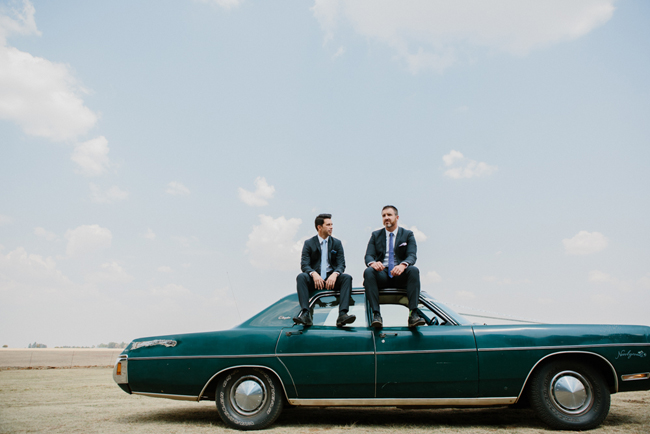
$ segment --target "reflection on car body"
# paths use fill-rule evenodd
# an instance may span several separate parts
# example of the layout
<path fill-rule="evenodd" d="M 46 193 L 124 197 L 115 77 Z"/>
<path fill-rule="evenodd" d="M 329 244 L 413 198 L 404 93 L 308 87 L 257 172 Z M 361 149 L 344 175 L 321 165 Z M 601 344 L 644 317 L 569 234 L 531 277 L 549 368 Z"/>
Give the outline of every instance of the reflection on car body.
<path fill-rule="evenodd" d="M 416 328 L 405 327 L 408 312 L 406 294 L 400 290 L 383 290 L 379 297 L 385 326 L 380 330 L 369 327 L 369 309 L 362 289 L 354 289 L 349 311 L 358 317 L 352 326 L 336 327 L 339 299 L 335 292 L 321 291 L 313 296 L 310 303 L 314 324 L 309 327 L 293 324 L 291 317 L 298 307 L 297 294 L 287 296 L 235 328 L 223 331 L 150 337 L 134 340 L 119 357 L 114 370 L 114 380 L 126 393 L 185 400 L 214 400 L 221 417 L 227 425 L 240 429 L 262 429 L 274 422 L 286 404 L 297 406 L 410 406 L 430 407 L 507 405 L 528 402 L 544 422 L 557 429 L 591 429 L 601 424 L 608 414 L 611 393 L 650 389 L 650 327 L 607 325 L 477 325 L 422 292 L 418 308 L 427 325 Z M 167 344 L 154 345 L 149 342 L 162 342 Z"/>

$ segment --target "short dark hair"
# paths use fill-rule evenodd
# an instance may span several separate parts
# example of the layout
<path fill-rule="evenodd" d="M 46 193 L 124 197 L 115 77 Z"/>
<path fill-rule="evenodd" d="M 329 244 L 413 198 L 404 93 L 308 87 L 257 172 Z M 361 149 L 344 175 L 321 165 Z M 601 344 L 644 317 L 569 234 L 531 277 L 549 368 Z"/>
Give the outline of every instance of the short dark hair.
<path fill-rule="evenodd" d="M 396 207 L 392 205 L 387 205 L 382 208 L 382 212 L 386 209 L 388 208 L 392 208 L 395 212 L 396 217 L 397 216 L 399 215 L 398 211 Z"/>
<path fill-rule="evenodd" d="M 327 219 L 331 219 L 332 215 L 330 214 L 320 214 L 316 217 L 315 221 L 315 225 L 316 229 L 324 224 L 324 220 Z"/>

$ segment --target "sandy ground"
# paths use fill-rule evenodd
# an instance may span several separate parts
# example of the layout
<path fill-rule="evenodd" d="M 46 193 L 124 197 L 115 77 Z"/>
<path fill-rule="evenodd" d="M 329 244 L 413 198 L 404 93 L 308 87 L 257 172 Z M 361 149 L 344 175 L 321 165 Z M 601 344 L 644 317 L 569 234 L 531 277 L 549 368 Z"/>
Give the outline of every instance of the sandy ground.
<path fill-rule="evenodd" d="M 30 369 L 0 369 L 0 433 L 32 433 L 36 432 L 61 433 L 208 433 L 237 432 L 226 428 L 221 421 L 212 402 L 185 402 L 128 395 L 112 382 L 111 368 L 35 368 Z M 503 430 L 515 433 L 539 433 L 551 431 L 529 410 L 517 410 L 504 407 L 485 409 L 402 410 L 392 408 L 316 409 L 294 408 L 285 410 L 273 426 L 264 432 L 275 433 L 355 432 L 368 433 L 414 433 L 434 432 L 443 434 L 458 433 L 492 433 Z M 650 433 L 650 392 L 613 394 L 610 413 L 604 424 L 591 433 Z M 7 353 L 0 352 L 0 360 Z M 104 360 L 102 353 L 98 360 Z"/>

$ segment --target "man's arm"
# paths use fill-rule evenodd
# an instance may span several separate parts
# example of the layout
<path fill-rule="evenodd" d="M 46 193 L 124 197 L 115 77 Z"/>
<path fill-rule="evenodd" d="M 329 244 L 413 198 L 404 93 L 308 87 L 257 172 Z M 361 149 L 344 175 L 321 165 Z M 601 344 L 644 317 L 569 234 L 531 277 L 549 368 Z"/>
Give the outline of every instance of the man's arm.
<path fill-rule="evenodd" d="M 367 267 L 369 263 L 375 262 L 376 251 L 375 244 L 375 233 L 372 233 L 369 241 L 367 247 L 365 255 L 365 263 Z"/>
<path fill-rule="evenodd" d="M 344 272 L 346 267 L 344 253 L 344 251 L 341 240 L 337 240 L 333 245 L 333 250 L 336 250 L 336 266 L 332 271 L 340 275 Z"/>
<path fill-rule="evenodd" d="M 417 246 L 416 241 L 414 235 L 412 231 L 408 231 L 406 251 L 406 257 L 401 261 L 409 264 L 407 265 L 414 265 L 417 259 Z"/>
<path fill-rule="evenodd" d="M 301 271 L 310 274 L 315 271 L 311 266 L 311 253 L 312 251 L 310 243 L 310 238 L 304 242 L 304 243 L 301 255 Z"/>

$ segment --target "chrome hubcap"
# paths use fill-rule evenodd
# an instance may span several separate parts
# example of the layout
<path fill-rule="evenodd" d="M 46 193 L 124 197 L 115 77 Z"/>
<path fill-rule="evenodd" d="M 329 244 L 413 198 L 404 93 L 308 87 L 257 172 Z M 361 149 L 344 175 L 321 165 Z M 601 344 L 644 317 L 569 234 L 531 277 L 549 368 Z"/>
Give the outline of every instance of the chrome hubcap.
<path fill-rule="evenodd" d="M 231 402 L 236 410 L 241 414 L 248 415 L 253 414 L 259 410 L 265 402 L 266 396 L 266 389 L 262 381 L 258 378 L 254 376 L 244 376 L 232 385 Z"/>
<path fill-rule="evenodd" d="M 583 376 L 576 372 L 572 371 L 564 371 L 555 375 L 550 384 L 550 390 L 553 401 L 557 408 L 567 414 L 580 414 L 592 406 L 592 393 L 590 384 Z"/>

